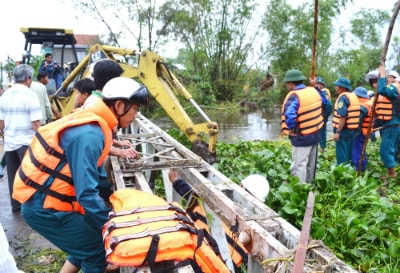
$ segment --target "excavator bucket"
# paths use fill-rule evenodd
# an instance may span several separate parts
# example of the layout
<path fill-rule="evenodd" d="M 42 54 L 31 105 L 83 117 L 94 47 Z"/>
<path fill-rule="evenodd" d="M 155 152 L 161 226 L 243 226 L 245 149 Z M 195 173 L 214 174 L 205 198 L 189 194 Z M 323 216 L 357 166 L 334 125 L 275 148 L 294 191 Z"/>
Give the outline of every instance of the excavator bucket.
<path fill-rule="evenodd" d="M 208 143 L 201 140 L 202 139 L 198 139 L 192 142 L 192 150 L 193 152 L 201 157 L 207 162 L 211 165 L 218 162 L 218 160 L 215 152 L 211 152 L 209 149 L 209 145 Z"/>

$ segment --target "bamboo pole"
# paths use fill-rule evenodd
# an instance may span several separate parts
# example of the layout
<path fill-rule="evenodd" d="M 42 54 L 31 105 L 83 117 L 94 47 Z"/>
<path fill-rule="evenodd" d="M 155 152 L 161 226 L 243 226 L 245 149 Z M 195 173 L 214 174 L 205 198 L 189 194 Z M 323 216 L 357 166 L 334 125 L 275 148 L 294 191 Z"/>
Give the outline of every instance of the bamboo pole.
<path fill-rule="evenodd" d="M 303 224 L 298 244 L 295 256 L 295 259 L 292 271 L 292 273 L 302 273 L 304 268 L 304 264 L 306 255 L 310 231 L 314 207 L 315 198 L 314 194 L 311 190 L 308 195 L 305 214 L 303 220 Z"/>
<path fill-rule="evenodd" d="M 314 9 L 314 24 L 313 39 L 312 58 L 311 79 L 312 77 L 312 80 L 315 76 L 316 58 L 316 54 L 317 36 L 318 16 L 318 0 L 315 0 Z"/>
<path fill-rule="evenodd" d="M 358 176 L 362 175 L 361 174 L 362 162 L 365 155 L 366 149 L 370 135 L 373 121 L 375 114 L 375 110 L 376 104 L 378 97 L 378 92 L 379 91 L 375 90 L 375 99 L 374 99 L 371 111 L 371 117 L 368 125 L 367 132 L 364 143 L 362 148 L 361 155 L 360 159 L 358 163 Z M 399 0 L 396 5 L 389 25 L 384 46 L 382 51 L 381 60 L 382 65 L 384 65 L 386 58 L 387 52 L 391 38 L 393 27 L 400 9 L 400 0 Z"/>

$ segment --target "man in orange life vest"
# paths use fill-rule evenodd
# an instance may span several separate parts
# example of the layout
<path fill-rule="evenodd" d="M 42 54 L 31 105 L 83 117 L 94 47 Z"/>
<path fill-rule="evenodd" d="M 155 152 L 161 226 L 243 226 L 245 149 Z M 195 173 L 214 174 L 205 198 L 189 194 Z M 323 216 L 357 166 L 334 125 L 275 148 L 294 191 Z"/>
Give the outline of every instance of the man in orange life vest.
<path fill-rule="evenodd" d="M 323 108 L 326 98 L 322 96 L 318 90 L 313 87 L 307 87 L 302 82 L 306 79 L 299 70 L 288 70 L 283 81 L 290 92 L 287 95 L 282 106 L 281 119 L 282 117 L 281 126 L 282 135 L 288 135 L 292 145 L 292 161 L 290 169 L 292 176 L 297 176 L 300 182 L 312 183 L 315 177 L 318 146 L 321 136 L 320 130 L 324 124 L 323 115 Z"/>
<path fill-rule="evenodd" d="M 386 177 L 393 179 L 397 177 L 395 168 L 397 164 L 396 157 L 397 146 L 400 140 L 400 131 L 399 98 L 399 91 L 394 84 L 387 85 L 385 65 L 380 65 L 379 70 L 368 73 L 366 77 L 372 87 L 376 90 L 378 95 L 375 110 L 375 116 L 377 120 L 376 127 L 381 127 L 380 132 L 381 137 L 380 154 L 381 159 L 385 167 L 387 168 Z"/>
<path fill-rule="evenodd" d="M 107 82 L 103 90 L 102 99 L 97 100 L 90 109 L 75 112 L 40 128 L 34 138 L 24 158 L 15 178 L 13 197 L 22 203 L 21 214 L 25 221 L 35 230 L 50 241 L 69 255 L 60 273 L 77 273 L 80 269 L 85 273 L 104 273 L 107 265 L 102 237 L 102 228 L 108 219 L 108 214 L 111 210 L 107 204 L 108 198 L 112 192 L 110 183 L 106 179 L 106 175 L 103 164 L 112 144 L 112 130 L 117 126 L 121 128 L 127 128 L 137 115 L 141 104 L 147 104 L 148 98 L 148 91 L 144 86 L 129 78 L 117 77 Z"/>
<path fill-rule="evenodd" d="M 360 109 L 359 101 L 356 95 L 351 92 L 351 86 L 350 82 L 347 78 L 341 77 L 334 83 L 336 90 L 339 95 L 335 103 L 334 107 L 333 122 L 332 120 L 334 133 L 333 140 L 335 141 L 337 166 L 343 163 L 351 163 L 352 158 L 353 142 L 355 136 L 359 125 Z"/>
<path fill-rule="evenodd" d="M 358 127 L 357 134 L 353 142 L 352 159 L 352 164 L 357 171 L 359 168 L 359 161 L 361 156 L 362 150 L 365 140 L 365 136 L 366 136 L 371 117 L 372 101 L 369 97 L 367 89 L 363 87 L 357 87 L 353 92 L 358 98 L 360 105 L 360 119 Z M 365 152 L 362 162 L 361 171 L 365 171 L 367 164 L 367 155 Z"/>

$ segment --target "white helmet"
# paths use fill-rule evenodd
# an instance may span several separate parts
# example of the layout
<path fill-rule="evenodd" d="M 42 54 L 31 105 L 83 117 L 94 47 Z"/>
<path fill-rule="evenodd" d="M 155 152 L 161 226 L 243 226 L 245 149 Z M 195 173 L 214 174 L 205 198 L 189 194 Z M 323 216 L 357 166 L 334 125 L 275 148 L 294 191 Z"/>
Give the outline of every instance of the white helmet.
<path fill-rule="evenodd" d="M 367 93 L 370 98 L 374 96 L 375 95 L 374 91 L 370 90 L 368 90 Z"/>
<path fill-rule="evenodd" d="M 388 74 L 388 76 L 393 76 L 391 77 L 398 78 L 399 76 L 399 75 L 397 71 L 392 70 L 392 72 L 391 70 Z"/>
<path fill-rule="evenodd" d="M 258 174 L 254 174 L 247 177 L 241 181 L 242 186 L 249 192 L 258 199 L 263 202 L 265 202 L 265 200 L 269 193 L 270 188 L 267 179 L 263 176 Z"/>
<path fill-rule="evenodd" d="M 148 105 L 149 95 L 147 88 L 144 85 L 140 84 L 134 80 L 129 78 L 123 77 L 117 77 L 108 81 L 105 85 L 102 91 L 103 100 L 125 100 L 131 102 L 137 103 L 143 105 Z"/>
<path fill-rule="evenodd" d="M 379 72 L 376 70 L 372 71 L 370 71 L 365 77 L 365 81 L 371 84 L 372 79 L 373 80 L 376 80 L 377 81 L 379 77 Z"/>

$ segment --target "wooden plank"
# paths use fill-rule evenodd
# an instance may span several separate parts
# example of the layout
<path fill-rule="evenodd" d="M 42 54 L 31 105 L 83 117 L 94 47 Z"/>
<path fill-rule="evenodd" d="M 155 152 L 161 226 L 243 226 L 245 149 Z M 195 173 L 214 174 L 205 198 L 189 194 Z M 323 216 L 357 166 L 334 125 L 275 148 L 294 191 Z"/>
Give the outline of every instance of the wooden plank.
<path fill-rule="evenodd" d="M 125 188 L 125 182 L 123 174 L 121 171 L 121 169 L 120 165 L 118 161 L 118 158 L 114 156 L 110 156 L 111 166 L 113 171 L 112 172 L 112 176 L 114 180 L 113 182 L 114 184 L 114 188 L 117 189 L 121 189 Z"/>
<path fill-rule="evenodd" d="M 215 211 L 211 210 L 205 203 L 205 209 L 208 215 L 211 215 L 212 218 L 211 223 L 209 223 L 210 232 L 212 236 L 216 241 L 218 245 L 221 255 L 226 265 L 231 272 L 235 272 L 234 266 L 232 261 L 230 252 L 228 247 L 228 243 L 225 235 L 225 231 L 223 225 L 223 223 L 219 218 L 214 212 Z"/>
<path fill-rule="evenodd" d="M 308 195 L 307 203 L 301 232 L 296 251 L 295 260 L 293 266 L 293 273 L 302 273 L 304 266 L 309 239 L 309 236 L 311 228 L 312 217 L 314 209 L 314 203 L 315 199 L 314 194 L 311 190 Z"/>
<path fill-rule="evenodd" d="M 153 190 L 150 187 L 148 182 L 142 172 L 135 172 L 135 175 L 137 180 L 137 185 L 136 189 L 153 194 Z"/>
<path fill-rule="evenodd" d="M 198 161 L 183 159 L 170 158 L 167 162 L 165 161 L 147 162 L 145 161 L 149 159 L 143 160 L 139 160 L 131 163 L 131 162 L 124 164 L 123 168 L 123 172 L 127 173 L 132 171 L 135 172 L 139 170 L 157 170 L 175 168 L 180 168 L 197 167 L 201 166 Z"/>

